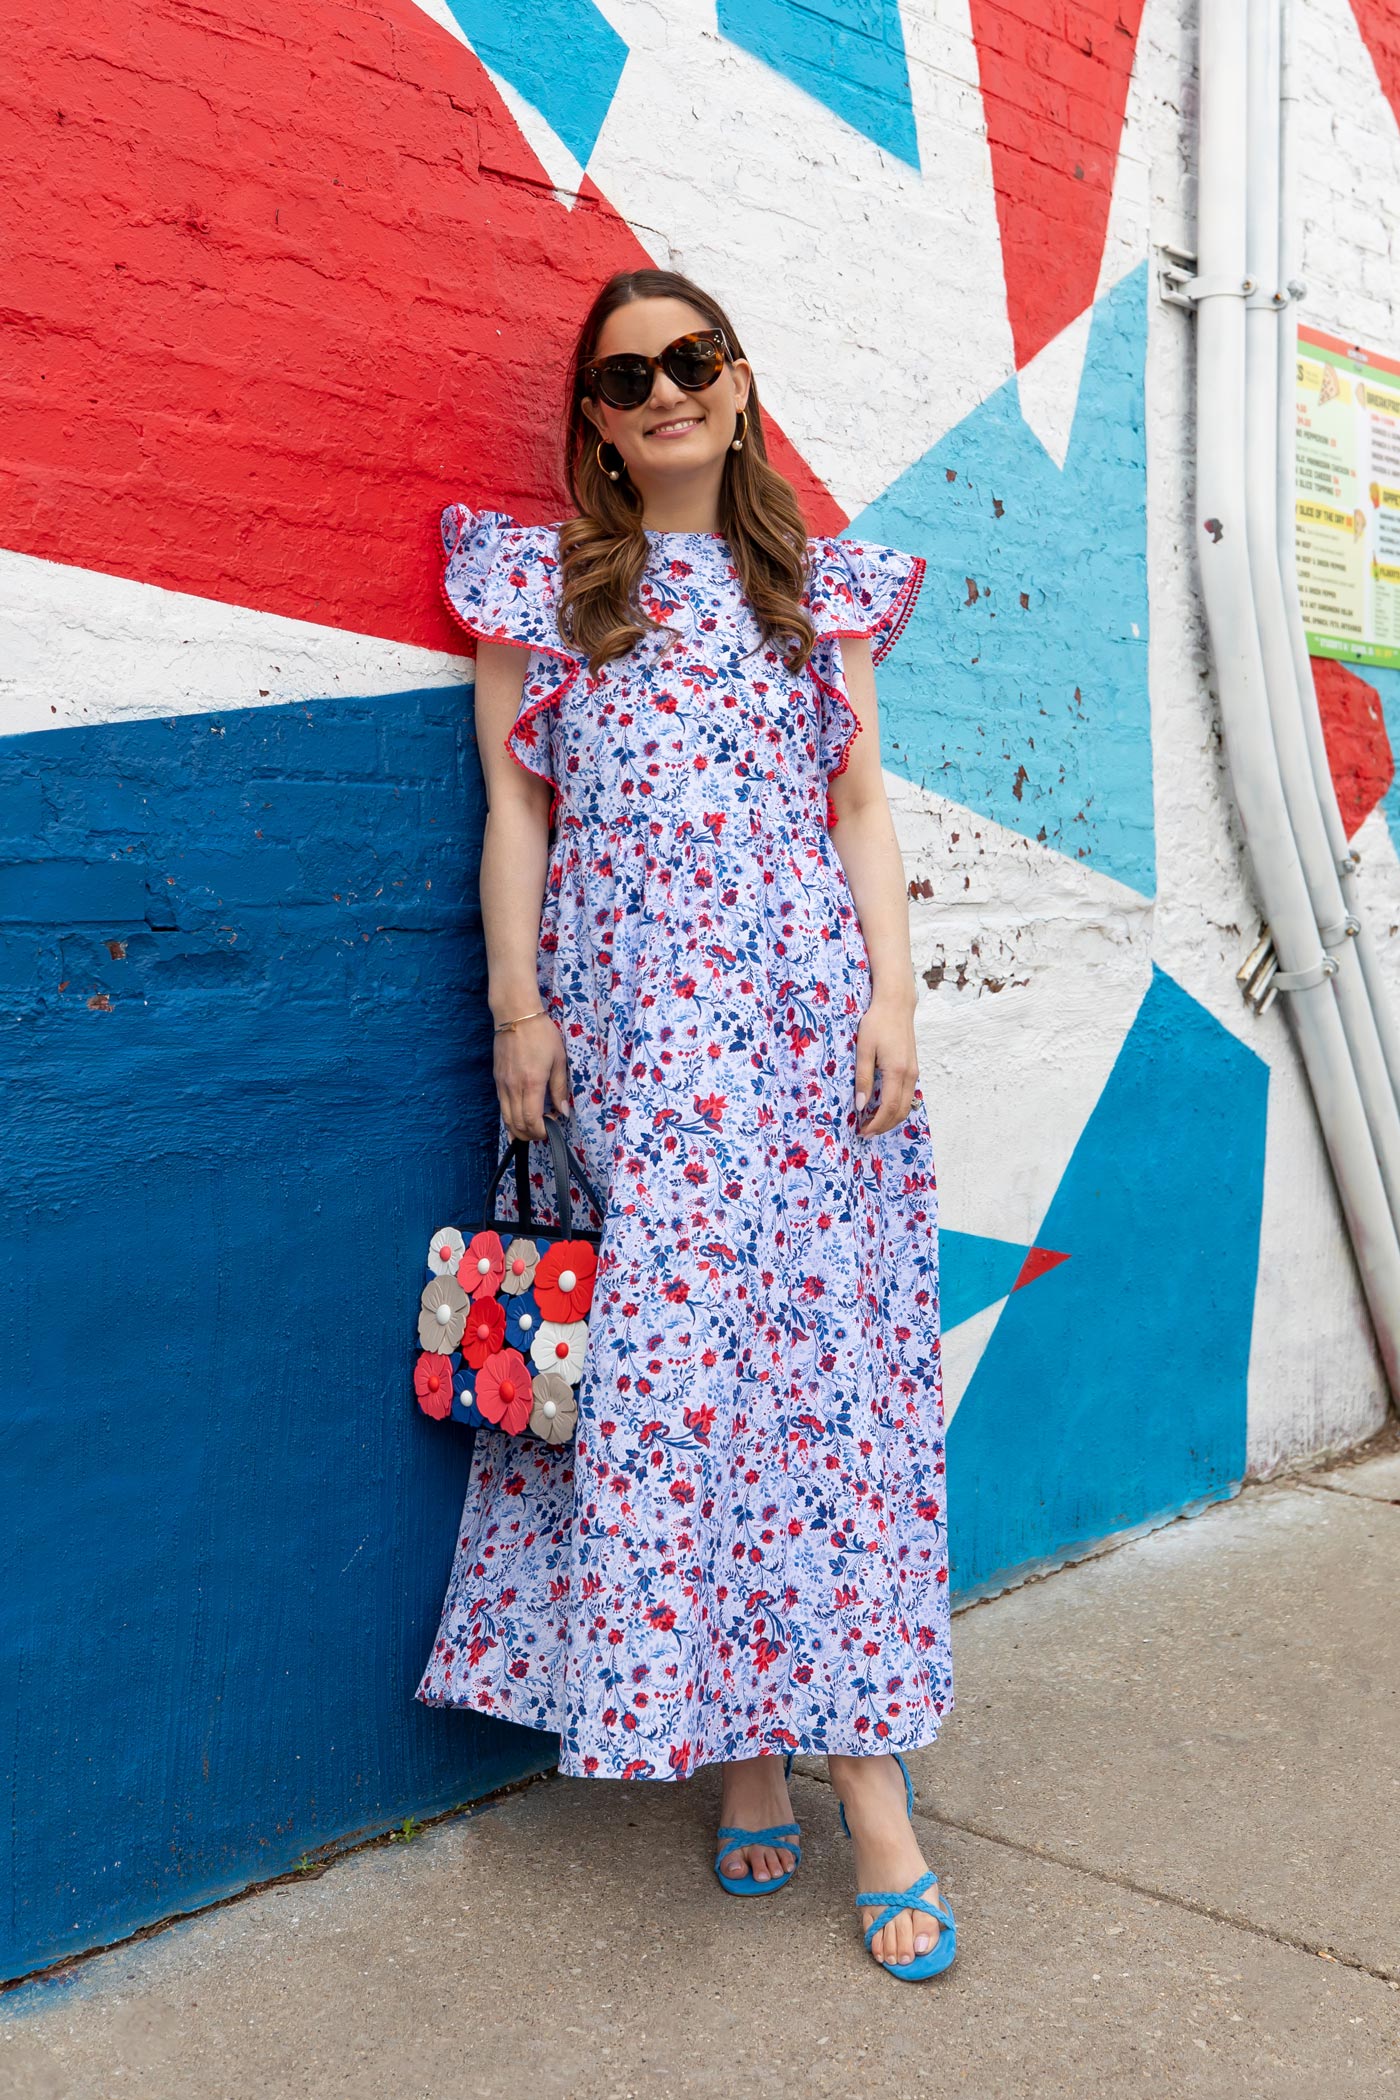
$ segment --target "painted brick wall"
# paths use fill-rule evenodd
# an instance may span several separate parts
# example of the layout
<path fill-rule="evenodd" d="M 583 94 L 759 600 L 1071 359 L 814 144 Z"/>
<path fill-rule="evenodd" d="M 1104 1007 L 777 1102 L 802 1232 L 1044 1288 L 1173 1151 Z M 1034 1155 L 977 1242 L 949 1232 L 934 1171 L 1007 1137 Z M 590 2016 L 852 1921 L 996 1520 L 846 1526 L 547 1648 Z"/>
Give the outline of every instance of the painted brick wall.
<path fill-rule="evenodd" d="M 9 1468 L 0 1596 L 12 1782 L 6 1960 L 19 1969 L 282 1870 L 320 1843 L 457 1801 L 538 1761 L 539 1739 L 459 1715 L 429 1717 L 410 1697 L 433 1633 L 465 1483 L 466 1453 L 405 1405 L 405 1243 L 468 1200 L 495 1134 L 485 1116 L 479 930 L 471 894 L 482 808 L 460 687 L 40 732 L 7 743 L 0 800 L 11 859 L 0 878 L 0 991 L 5 1007 L 7 1277 L 0 1320 Z"/>
<path fill-rule="evenodd" d="M 436 593 L 436 512 L 450 498 L 540 521 L 561 515 L 553 433 L 566 346 L 597 281 L 622 263 L 671 262 L 709 283 L 734 313 L 811 524 L 923 552 L 929 582 L 881 681 L 884 764 L 911 880 L 923 1083 L 939 1156 L 954 1582 L 969 1597 L 1374 1429 L 1387 1396 L 1285 1019 L 1245 1014 L 1232 975 L 1258 929 L 1224 774 L 1190 539 L 1190 321 L 1154 299 L 1154 242 L 1191 238 L 1194 11 L 1181 0 L 918 0 L 694 7 L 686 0 L 304 0 L 199 11 L 172 0 L 76 1 L 58 17 L 6 0 L 5 362 L 0 370 L 0 964 L 7 1226 L 0 1303 L 10 1507 L 0 1604 L 16 1782 L 3 1963 L 11 1975 L 285 1868 L 309 1848 L 467 1798 L 548 1755 L 538 1739 L 412 1702 L 450 1558 L 467 1452 L 412 1412 L 403 1304 L 429 1229 L 480 1190 L 494 1136 L 473 877 L 483 811 L 466 670 Z M 1384 205 L 1400 183 L 1395 10 L 1379 0 L 1294 0 L 1304 318 L 1396 354 L 1400 291 Z M 1400 678 L 1328 672 L 1324 699 L 1376 929 L 1392 957 L 1400 919 L 1400 821 L 1390 749 Z"/>

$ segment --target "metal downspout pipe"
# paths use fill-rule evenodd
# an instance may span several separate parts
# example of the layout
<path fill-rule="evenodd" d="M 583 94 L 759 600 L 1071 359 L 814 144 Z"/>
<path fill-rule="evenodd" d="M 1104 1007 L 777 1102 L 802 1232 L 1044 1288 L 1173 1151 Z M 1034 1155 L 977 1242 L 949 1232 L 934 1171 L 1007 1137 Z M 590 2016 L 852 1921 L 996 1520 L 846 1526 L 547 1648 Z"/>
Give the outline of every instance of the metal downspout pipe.
<path fill-rule="evenodd" d="M 1277 546 L 1289 636 L 1310 761 L 1331 857 L 1337 866 L 1348 916 L 1358 927 L 1352 941 L 1360 966 L 1393 1093 L 1400 1103 L 1400 1021 L 1382 975 L 1374 938 L 1362 912 L 1356 876 L 1359 861 L 1346 836 L 1324 738 L 1313 670 L 1307 644 L 1297 580 L 1295 506 L 1297 307 L 1292 297 L 1278 314 L 1278 414 Z M 1293 96 L 1292 5 L 1283 0 L 1280 58 L 1279 219 L 1279 283 L 1300 295 L 1304 288 L 1293 284 L 1295 208 L 1292 157 L 1288 149 Z"/>
<path fill-rule="evenodd" d="M 1341 872 L 1324 817 L 1298 680 L 1279 556 L 1280 315 L 1293 304 L 1280 285 L 1280 0 L 1248 0 L 1247 96 L 1246 273 L 1255 288 L 1245 301 L 1245 400 L 1246 508 L 1250 569 L 1275 749 L 1288 813 L 1321 942 L 1338 964 L 1333 986 L 1394 1224 L 1400 1225 L 1400 1116 L 1355 942 L 1361 924 L 1344 897 Z M 1309 675 L 1310 710 L 1322 740 L 1314 689 Z M 1295 389 L 1290 377 L 1288 399 L 1292 409 Z"/>
<path fill-rule="evenodd" d="M 1255 885 L 1279 959 L 1289 1006 L 1392 1394 L 1400 1396 L 1400 1248 L 1332 982 L 1335 967 L 1323 946 L 1289 816 L 1273 733 L 1252 581 L 1246 506 L 1246 212 L 1247 18 L 1245 0 L 1204 0 L 1200 20 L 1200 90 L 1196 312 L 1196 543 L 1230 773 Z"/>

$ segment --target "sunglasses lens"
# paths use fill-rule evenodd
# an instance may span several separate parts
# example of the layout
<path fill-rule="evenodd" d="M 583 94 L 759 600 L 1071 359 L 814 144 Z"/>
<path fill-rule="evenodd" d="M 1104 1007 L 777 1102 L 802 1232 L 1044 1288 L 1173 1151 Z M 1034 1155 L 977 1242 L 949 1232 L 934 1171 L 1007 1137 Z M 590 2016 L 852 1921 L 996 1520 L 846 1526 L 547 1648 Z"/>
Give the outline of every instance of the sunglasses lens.
<path fill-rule="evenodd" d="M 702 333 L 681 337 L 666 347 L 657 360 L 674 383 L 686 391 L 700 391 L 714 383 L 724 366 L 724 349 L 715 336 Z M 606 359 L 590 368 L 599 394 L 606 404 L 625 411 L 644 405 L 652 391 L 652 360 L 623 354 Z"/>
<path fill-rule="evenodd" d="M 667 348 L 663 355 L 664 369 L 676 385 L 687 391 L 699 391 L 712 384 L 719 375 L 724 361 L 722 349 L 714 338 L 707 336 L 682 337 Z"/>
<path fill-rule="evenodd" d="M 619 358 L 605 361 L 598 368 L 599 393 L 608 405 L 622 409 L 635 408 L 645 402 L 651 392 L 652 378 L 649 366 L 640 359 Z"/>

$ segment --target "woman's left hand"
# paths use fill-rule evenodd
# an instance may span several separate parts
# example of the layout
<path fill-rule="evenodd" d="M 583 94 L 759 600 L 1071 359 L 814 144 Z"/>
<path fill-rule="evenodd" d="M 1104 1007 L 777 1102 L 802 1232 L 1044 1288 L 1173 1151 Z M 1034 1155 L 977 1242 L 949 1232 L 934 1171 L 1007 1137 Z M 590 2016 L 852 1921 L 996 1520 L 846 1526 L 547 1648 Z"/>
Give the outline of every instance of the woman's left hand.
<path fill-rule="evenodd" d="M 855 1097 L 858 1137 L 869 1138 L 897 1127 L 906 1119 L 913 1105 L 919 1075 L 914 1026 L 914 1006 L 908 998 L 881 998 L 878 994 L 873 997 L 861 1021 L 856 1038 Z M 873 1091 L 878 1071 L 880 1100 L 863 1123 L 860 1119 Z"/>

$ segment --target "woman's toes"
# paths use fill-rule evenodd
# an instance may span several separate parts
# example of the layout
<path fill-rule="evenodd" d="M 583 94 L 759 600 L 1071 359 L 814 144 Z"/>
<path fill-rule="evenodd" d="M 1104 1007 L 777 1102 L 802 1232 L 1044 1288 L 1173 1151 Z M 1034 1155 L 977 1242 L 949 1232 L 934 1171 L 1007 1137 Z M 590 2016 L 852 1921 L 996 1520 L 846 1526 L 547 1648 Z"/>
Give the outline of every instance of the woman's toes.
<path fill-rule="evenodd" d="M 872 1943 L 872 1953 L 885 1964 L 904 1965 L 913 1958 L 914 1936 L 908 1913 L 906 1912 L 883 1928 Z"/>
<path fill-rule="evenodd" d="M 778 1878 L 789 1871 L 795 1863 L 792 1855 L 772 1847 L 755 1846 L 736 1849 L 727 1856 L 723 1864 L 723 1871 L 730 1879 L 741 1880 L 748 1874 L 757 1881 L 764 1882 Z"/>

